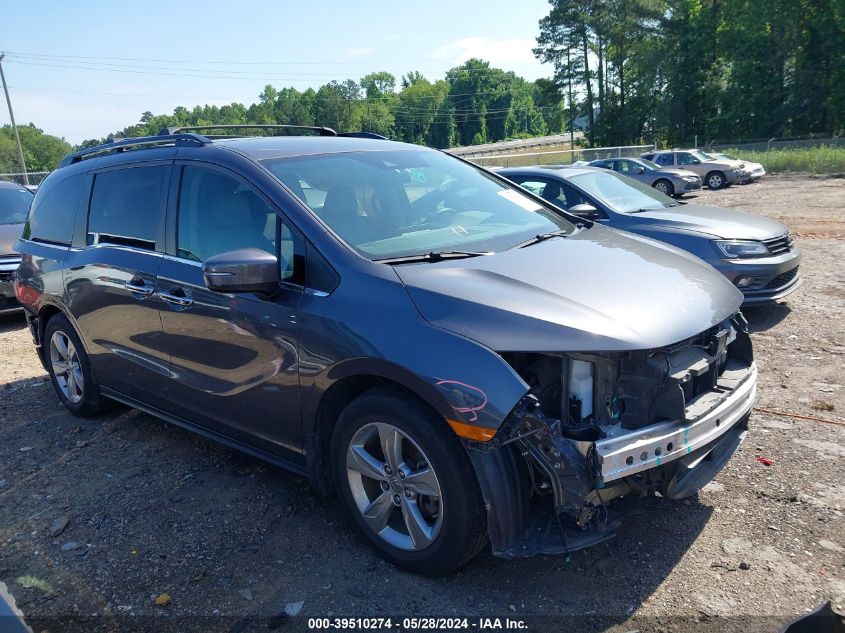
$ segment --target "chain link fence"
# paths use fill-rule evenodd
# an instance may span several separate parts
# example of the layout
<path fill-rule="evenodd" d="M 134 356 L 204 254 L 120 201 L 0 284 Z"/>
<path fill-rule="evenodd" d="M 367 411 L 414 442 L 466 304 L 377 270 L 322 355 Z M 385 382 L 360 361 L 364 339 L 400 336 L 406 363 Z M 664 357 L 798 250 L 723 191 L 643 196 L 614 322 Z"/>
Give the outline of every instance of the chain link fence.
<path fill-rule="evenodd" d="M 50 172 L 48 170 L 43 172 L 13 173 L 0 173 L 0 180 L 12 182 L 21 185 L 38 186 L 39 186 Z"/>
<path fill-rule="evenodd" d="M 641 153 L 654 149 L 655 145 L 634 145 L 632 146 L 622 146 L 560 150 L 537 152 L 522 152 L 489 156 L 462 155 L 462 157 L 481 166 L 490 167 L 518 167 L 560 164 L 570 164 L 580 161 L 587 162 L 603 158 L 620 157 L 639 157 Z"/>
<path fill-rule="evenodd" d="M 775 137 L 762 140 L 737 140 L 733 141 L 720 139 L 711 140 L 700 147 L 705 151 L 718 152 L 726 150 L 761 152 L 786 149 L 799 149 L 825 147 L 840 147 L 845 148 L 845 141 L 840 135 L 830 137 L 812 137 L 796 139 L 780 139 Z M 687 147 L 693 147 L 692 143 Z"/>

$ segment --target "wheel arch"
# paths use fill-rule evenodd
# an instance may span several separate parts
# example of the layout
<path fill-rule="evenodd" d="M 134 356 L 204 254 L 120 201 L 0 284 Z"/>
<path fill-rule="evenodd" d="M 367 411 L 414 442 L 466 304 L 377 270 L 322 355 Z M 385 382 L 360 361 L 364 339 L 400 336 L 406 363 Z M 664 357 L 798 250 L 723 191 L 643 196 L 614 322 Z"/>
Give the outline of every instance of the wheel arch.
<path fill-rule="evenodd" d="M 61 315 L 65 317 L 79 334 L 78 328 L 76 322 L 64 306 L 56 302 L 43 302 L 38 308 L 35 318 L 35 326 L 37 338 L 36 345 L 36 351 L 40 359 L 46 370 L 46 359 L 44 353 L 44 336 L 47 324 L 54 316 Z M 80 336 L 80 340 L 85 344 L 84 338 Z"/>
<path fill-rule="evenodd" d="M 331 456 L 330 446 L 332 434 L 338 418 L 346 406 L 356 398 L 366 392 L 378 388 L 389 388 L 406 397 L 414 400 L 444 420 L 443 433 L 454 433 L 445 420 L 454 417 L 454 411 L 445 398 L 433 385 L 409 371 L 393 364 L 372 359 L 355 359 L 340 364 L 325 374 L 328 384 L 320 385 L 320 393 L 311 403 L 303 402 L 303 419 L 311 422 L 305 430 L 306 459 L 309 476 L 323 493 L 333 493 L 332 477 L 330 472 Z"/>

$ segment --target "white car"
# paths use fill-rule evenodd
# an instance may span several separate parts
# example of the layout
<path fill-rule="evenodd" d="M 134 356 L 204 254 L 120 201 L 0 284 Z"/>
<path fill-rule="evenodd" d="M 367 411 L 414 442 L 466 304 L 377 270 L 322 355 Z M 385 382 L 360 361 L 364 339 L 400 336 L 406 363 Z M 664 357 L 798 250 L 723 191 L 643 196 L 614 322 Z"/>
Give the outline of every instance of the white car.
<path fill-rule="evenodd" d="M 740 161 L 744 163 L 744 172 L 743 176 L 740 180 L 741 185 L 754 181 L 767 174 L 762 164 L 746 161 Z M 725 154 L 708 152 L 708 154 L 716 158 L 719 158 L 727 160 L 740 160 L 732 156 Z"/>

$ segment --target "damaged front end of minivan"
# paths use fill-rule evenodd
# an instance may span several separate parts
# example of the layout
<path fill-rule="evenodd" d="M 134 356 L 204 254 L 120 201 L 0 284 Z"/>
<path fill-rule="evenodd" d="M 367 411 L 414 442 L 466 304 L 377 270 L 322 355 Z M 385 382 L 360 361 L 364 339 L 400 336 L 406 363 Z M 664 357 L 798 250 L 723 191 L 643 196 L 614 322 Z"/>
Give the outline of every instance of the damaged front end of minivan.
<path fill-rule="evenodd" d="M 505 352 L 500 354 L 530 388 L 488 442 L 464 441 L 483 492 L 493 553 L 506 558 L 565 553 L 610 539 L 634 500 L 651 494 L 676 499 L 694 494 L 717 474 L 743 441 L 756 395 L 756 371 L 746 320 L 738 313 L 707 330 L 669 346 L 639 351 L 568 353 Z"/>

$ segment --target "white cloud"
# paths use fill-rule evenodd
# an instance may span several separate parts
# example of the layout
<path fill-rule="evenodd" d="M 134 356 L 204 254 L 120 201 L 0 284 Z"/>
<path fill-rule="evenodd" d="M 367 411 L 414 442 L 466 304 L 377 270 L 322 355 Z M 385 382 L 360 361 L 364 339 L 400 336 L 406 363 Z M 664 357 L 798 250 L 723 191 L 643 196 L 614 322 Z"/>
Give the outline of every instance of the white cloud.
<path fill-rule="evenodd" d="M 470 58 L 478 58 L 488 61 L 493 65 L 508 68 L 516 66 L 540 66 L 539 61 L 534 57 L 532 50 L 536 45 L 536 41 L 531 38 L 494 39 L 486 37 L 465 37 L 440 47 L 433 52 L 435 56 L 459 64 Z"/>

